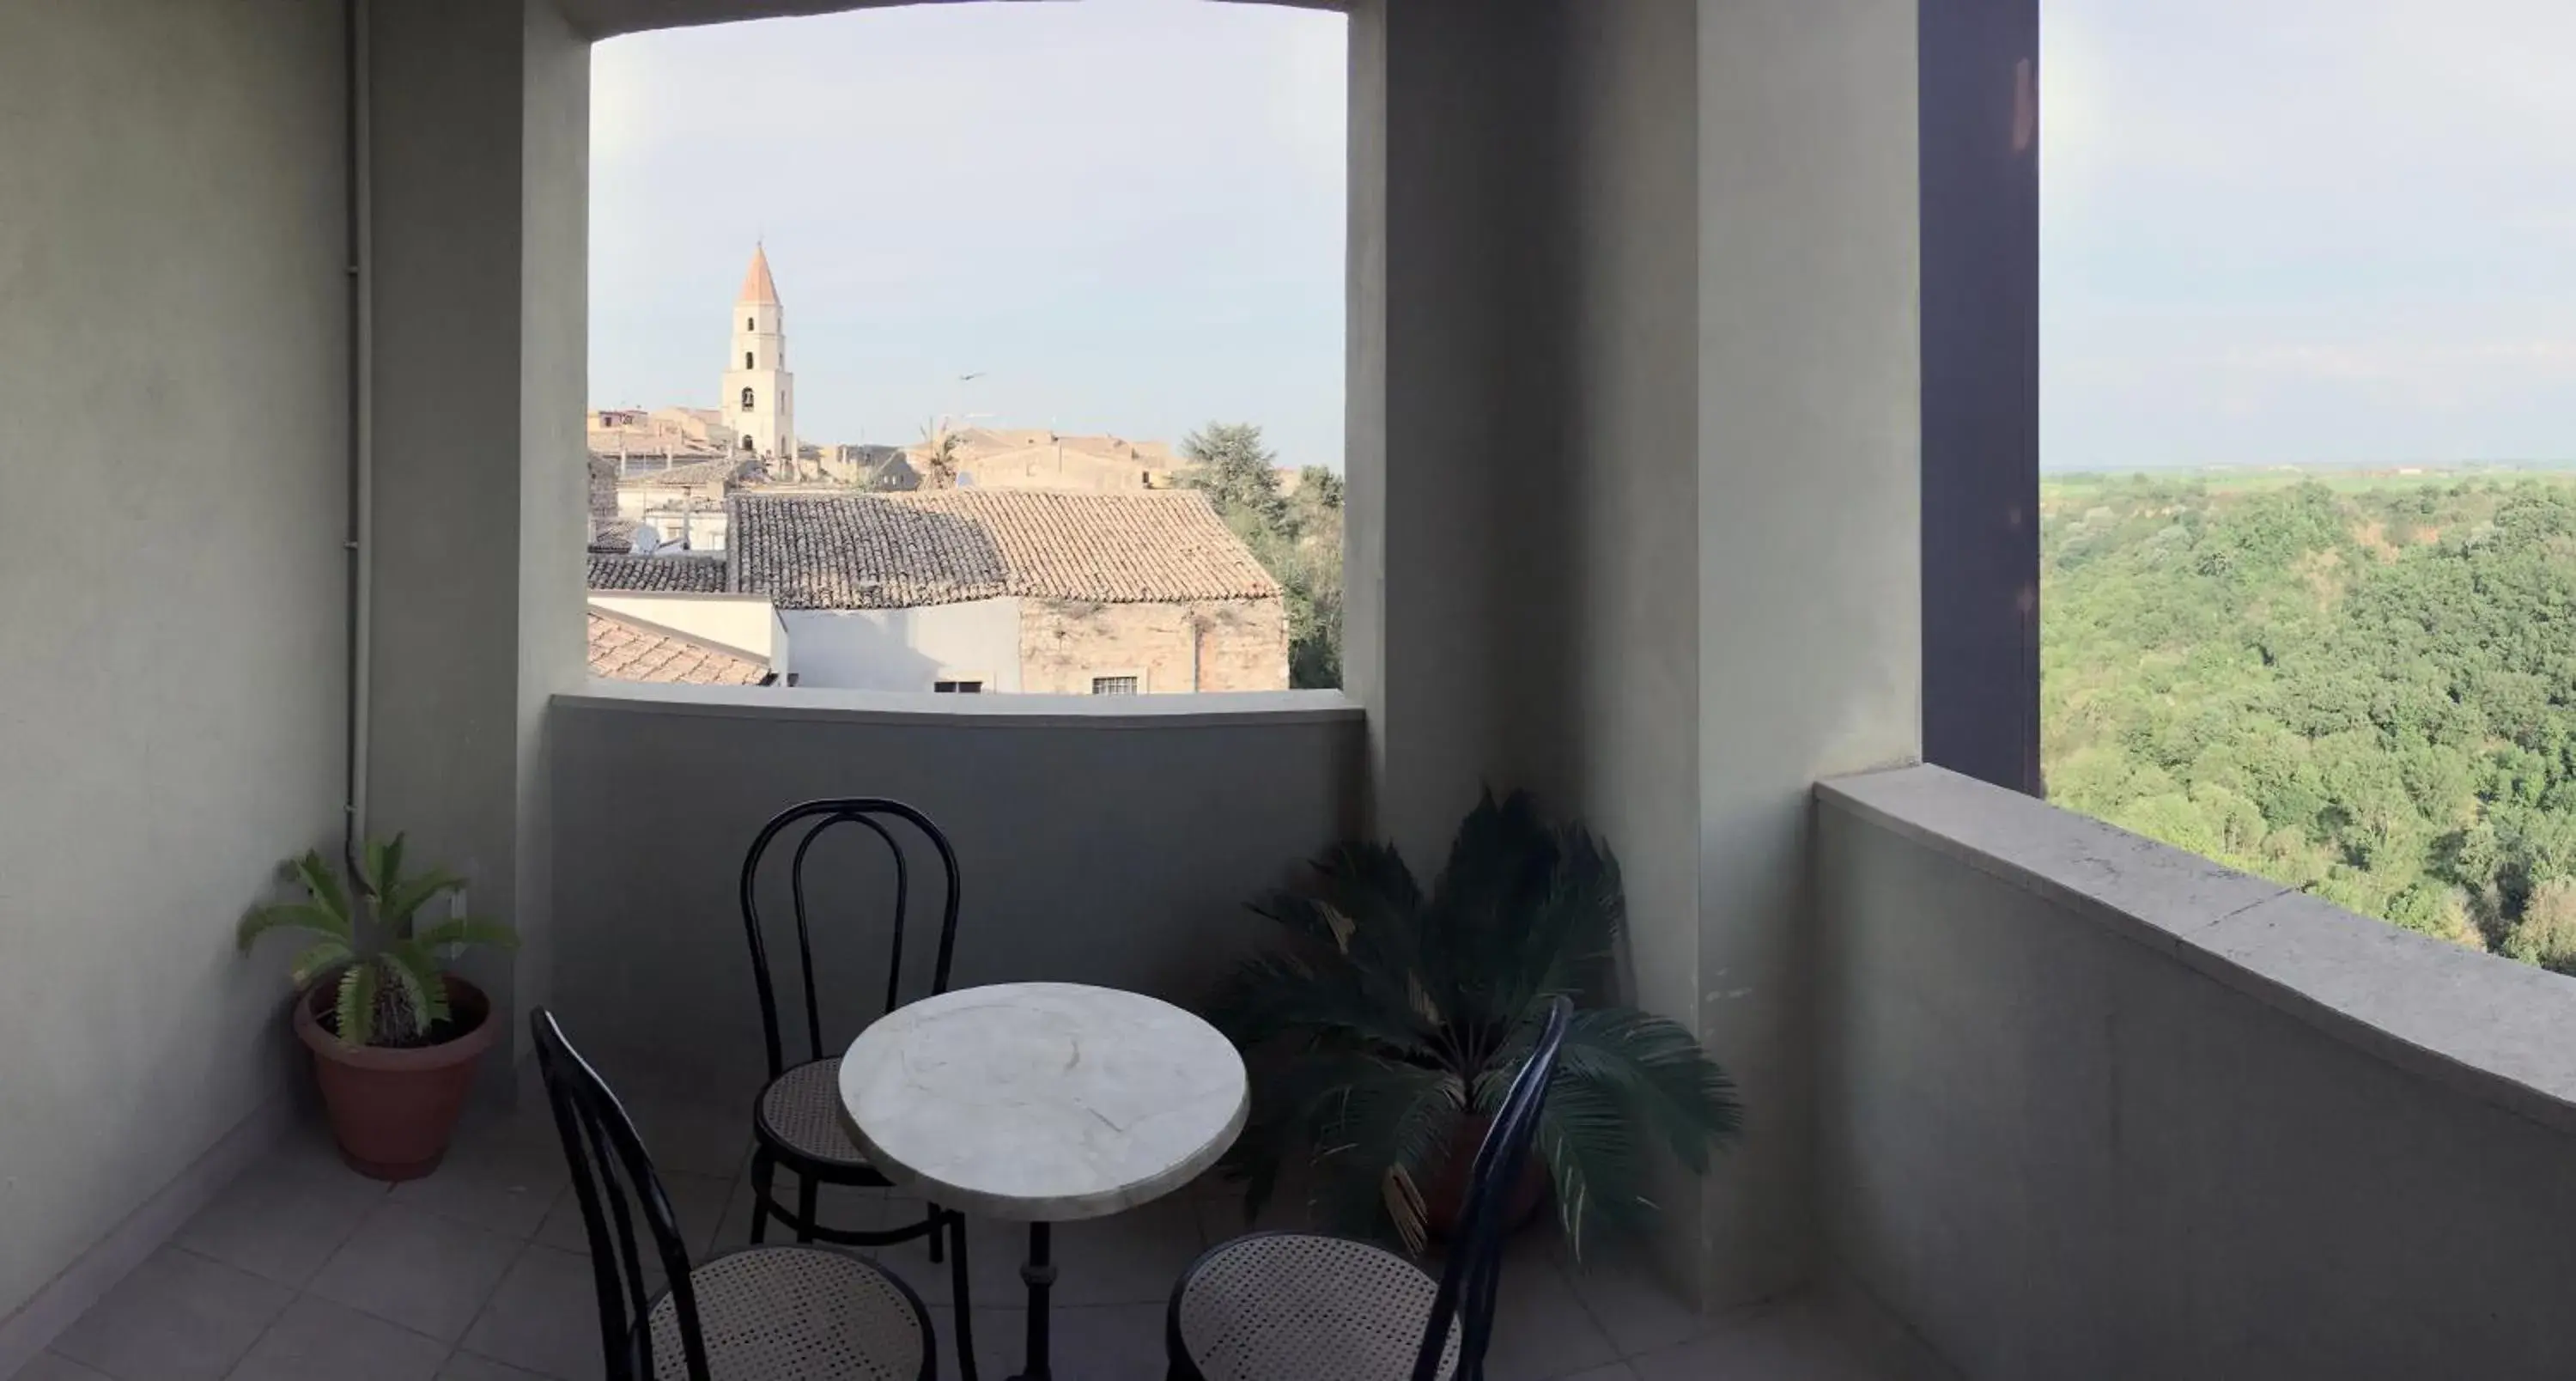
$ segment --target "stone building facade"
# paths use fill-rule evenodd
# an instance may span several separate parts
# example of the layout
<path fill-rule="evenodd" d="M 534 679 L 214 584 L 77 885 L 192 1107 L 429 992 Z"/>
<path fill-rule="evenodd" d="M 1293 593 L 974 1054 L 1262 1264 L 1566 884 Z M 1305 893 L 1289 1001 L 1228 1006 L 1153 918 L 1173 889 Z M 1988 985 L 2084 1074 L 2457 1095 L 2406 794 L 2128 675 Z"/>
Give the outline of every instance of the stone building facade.
<path fill-rule="evenodd" d="M 1087 694 L 1216 692 L 1286 689 L 1287 626 L 1283 601 L 1276 597 L 1172 603 L 1104 603 L 1070 600 L 1023 600 L 1020 609 L 1020 690 L 1027 693 Z"/>

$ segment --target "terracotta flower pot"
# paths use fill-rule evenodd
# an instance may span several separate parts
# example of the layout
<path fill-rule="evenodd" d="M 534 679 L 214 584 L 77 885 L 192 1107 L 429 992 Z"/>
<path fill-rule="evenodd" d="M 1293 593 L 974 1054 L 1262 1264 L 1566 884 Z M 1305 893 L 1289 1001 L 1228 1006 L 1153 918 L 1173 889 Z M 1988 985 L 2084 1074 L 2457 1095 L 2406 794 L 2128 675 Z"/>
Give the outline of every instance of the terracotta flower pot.
<path fill-rule="evenodd" d="M 385 1181 L 409 1180 L 430 1174 L 441 1161 L 475 1075 L 478 1062 L 496 1038 L 488 997 L 477 987 L 450 974 L 445 980 L 454 1034 L 439 1043 L 410 1048 L 352 1047 L 342 1043 L 322 1019 L 332 1008 L 335 990 L 323 985 L 295 1006 L 294 1028 L 300 1040 L 314 1053 L 317 1078 L 336 1142 L 346 1162 L 361 1174 Z"/>
<path fill-rule="evenodd" d="M 1490 1116 L 1472 1115 L 1461 1120 L 1447 1156 L 1424 1198 L 1427 1225 L 1434 1241 L 1453 1241 L 1470 1187 L 1473 1161 L 1491 1123 Z M 1503 1231 L 1508 1236 L 1529 1224 L 1550 1186 L 1545 1164 L 1533 1148 L 1518 1182 L 1509 1194 L 1505 1207 Z"/>

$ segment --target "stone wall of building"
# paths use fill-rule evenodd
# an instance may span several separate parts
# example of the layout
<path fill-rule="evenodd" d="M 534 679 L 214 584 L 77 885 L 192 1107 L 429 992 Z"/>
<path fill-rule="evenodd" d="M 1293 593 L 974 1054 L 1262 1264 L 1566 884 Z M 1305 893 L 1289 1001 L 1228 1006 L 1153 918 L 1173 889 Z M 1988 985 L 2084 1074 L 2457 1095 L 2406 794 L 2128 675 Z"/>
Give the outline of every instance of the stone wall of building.
<path fill-rule="evenodd" d="M 1092 694 L 1094 678 L 1138 676 L 1138 690 L 1148 693 L 1285 690 L 1288 686 L 1288 635 L 1283 601 L 1271 598 L 1170 603 L 1100 603 L 1031 599 L 1021 601 L 1021 689 L 1028 693 Z"/>

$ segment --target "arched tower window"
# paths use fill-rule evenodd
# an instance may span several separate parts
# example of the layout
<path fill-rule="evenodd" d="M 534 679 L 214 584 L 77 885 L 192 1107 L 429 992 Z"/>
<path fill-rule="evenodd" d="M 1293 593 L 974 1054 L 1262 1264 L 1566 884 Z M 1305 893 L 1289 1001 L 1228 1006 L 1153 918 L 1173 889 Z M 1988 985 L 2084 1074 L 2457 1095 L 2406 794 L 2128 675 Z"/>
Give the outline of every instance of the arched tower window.
<path fill-rule="evenodd" d="M 754 352 L 746 351 L 744 355 L 744 369 L 749 370 L 755 368 Z"/>
<path fill-rule="evenodd" d="M 746 318 L 745 331 L 751 331 L 756 330 L 756 320 L 753 318 Z"/>
<path fill-rule="evenodd" d="M 754 443 L 753 438 L 746 434 L 741 437 L 741 447 L 746 451 L 754 450 Z"/>
<path fill-rule="evenodd" d="M 747 412 L 754 410 L 755 406 L 755 390 L 747 385 L 741 392 L 740 401 L 741 410 Z"/>

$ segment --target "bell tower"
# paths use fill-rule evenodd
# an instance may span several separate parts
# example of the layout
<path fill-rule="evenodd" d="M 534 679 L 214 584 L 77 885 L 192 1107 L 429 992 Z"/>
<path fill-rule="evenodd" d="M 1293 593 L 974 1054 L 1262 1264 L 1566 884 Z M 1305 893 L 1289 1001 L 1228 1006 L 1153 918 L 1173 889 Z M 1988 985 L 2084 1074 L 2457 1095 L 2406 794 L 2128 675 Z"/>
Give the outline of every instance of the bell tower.
<path fill-rule="evenodd" d="M 733 313 L 732 348 L 725 372 L 720 407 L 726 424 L 741 434 L 738 445 L 768 461 L 771 475 L 780 478 L 801 478 L 793 421 L 793 378 L 787 367 L 782 308 L 764 247 L 756 247 Z"/>

